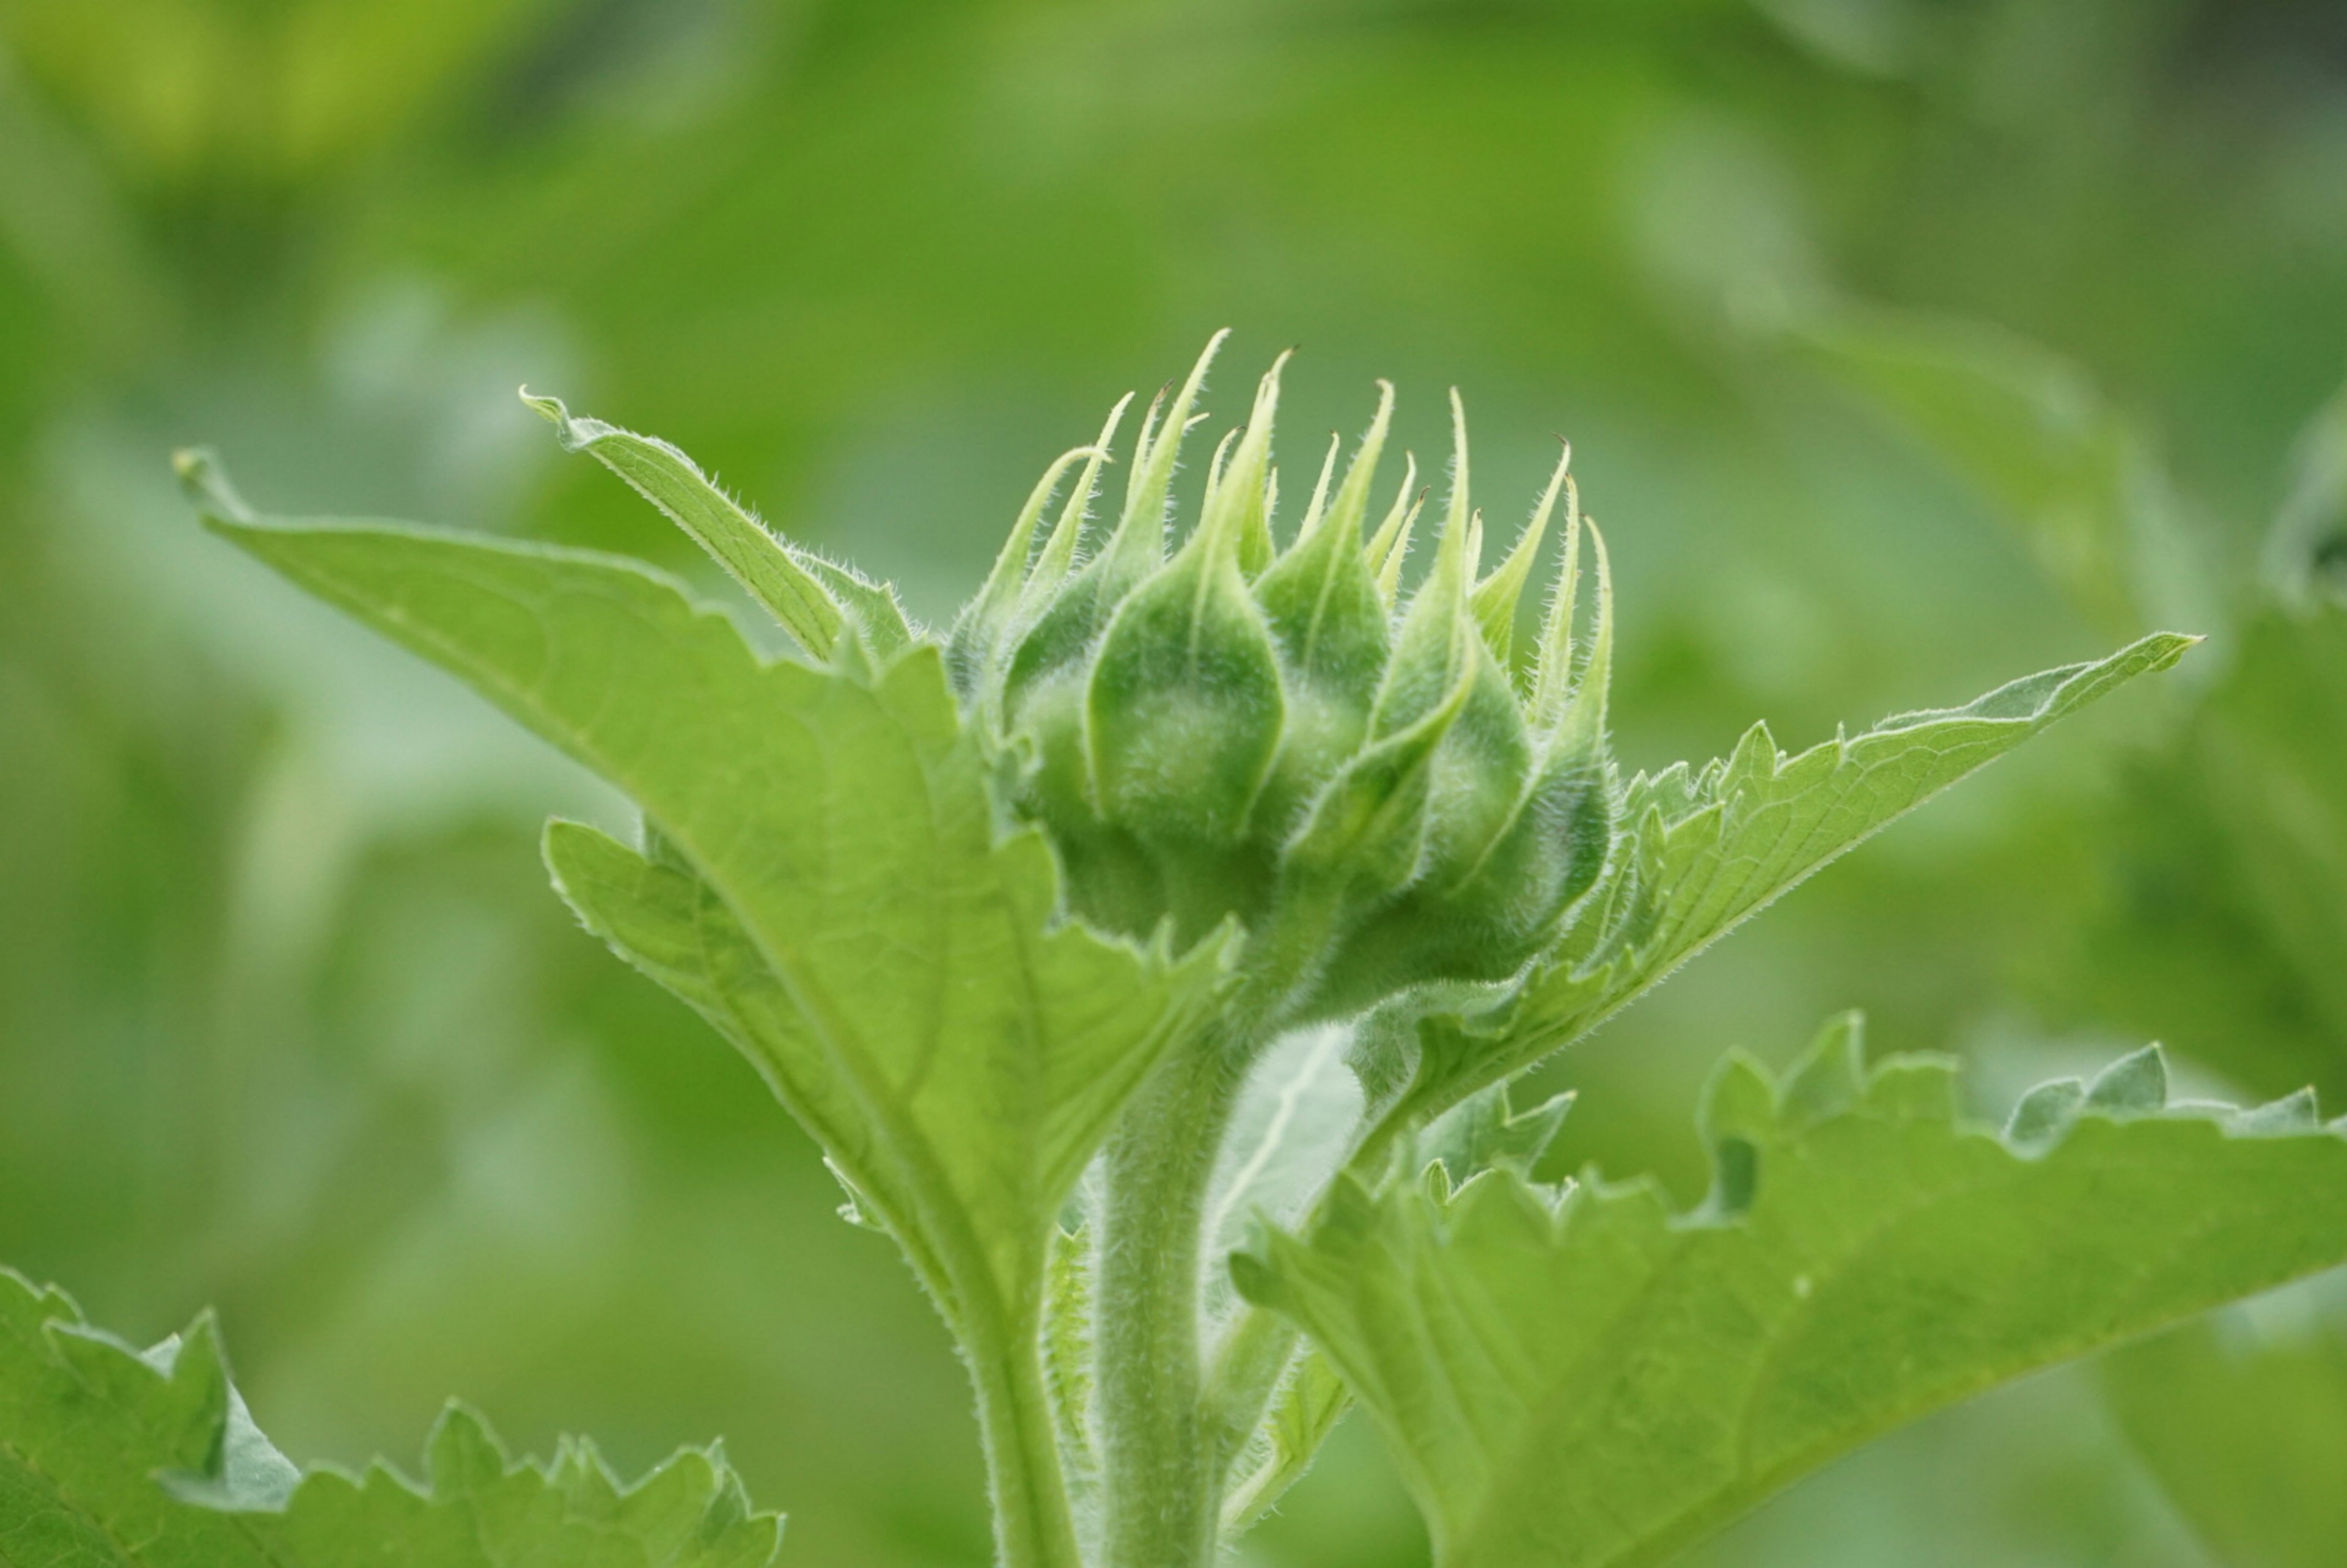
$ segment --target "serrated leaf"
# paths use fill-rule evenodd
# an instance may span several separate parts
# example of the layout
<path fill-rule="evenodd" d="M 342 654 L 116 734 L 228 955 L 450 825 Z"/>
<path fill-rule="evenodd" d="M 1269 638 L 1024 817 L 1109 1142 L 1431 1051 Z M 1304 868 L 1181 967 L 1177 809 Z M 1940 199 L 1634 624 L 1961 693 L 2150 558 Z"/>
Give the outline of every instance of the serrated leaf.
<path fill-rule="evenodd" d="M 1461 1185 L 1486 1169 L 1506 1167 L 1529 1175 L 1555 1137 L 1574 1098 L 1569 1091 L 1520 1112 L 1513 1107 L 1510 1085 L 1500 1082 L 1470 1096 L 1414 1133 L 1407 1166 L 1420 1171 L 1440 1163 L 1453 1185 Z"/>
<path fill-rule="evenodd" d="M 1337 1422 L 1352 1405 L 1350 1394 L 1325 1356 L 1307 1346 L 1276 1394 L 1254 1440 L 1241 1455 L 1221 1515 L 1225 1540 L 1235 1539 L 1256 1523 L 1308 1470 Z"/>
<path fill-rule="evenodd" d="M 1071 1230 L 1055 1227 L 1048 1259 L 1042 1337 L 1044 1370 L 1051 1394 L 1062 1472 L 1080 1517 L 1097 1515 L 1101 1465 L 1092 1407 L 1095 1351 L 1093 1286 L 1098 1251 L 1093 1223 L 1087 1219 Z"/>
<path fill-rule="evenodd" d="M 237 525 L 212 526 L 290 577 L 445 667 L 631 796 L 659 833 L 662 865 L 583 828 L 557 826 L 548 843 L 557 878 L 592 929 L 710 1016 L 758 1065 L 907 1251 L 953 1320 L 985 1343 L 1021 1341 L 1032 1329 L 1044 1250 L 1061 1203 L 1116 1110 L 1212 985 L 1215 953 L 1205 947 L 1180 966 L 1055 921 L 1057 890 L 1048 851 L 1031 831 L 998 839 L 978 743 L 962 727 L 935 646 L 913 647 L 873 678 L 758 660 L 725 617 L 693 603 L 669 579 L 614 558 L 384 525 Z"/>
<path fill-rule="evenodd" d="M 1658 1563 L 1800 1475 L 1890 1428 L 2021 1374 L 2347 1259 L 2347 1140 L 2335 1128 L 2279 1136 L 2219 1110 L 2085 1108 L 2051 1145 L 2028 1153 L 1954 1118 L 1952 1067 L 1937 1059 L 1892 1059 L 1866 1074 L 1856 1100 L 1822 1118 L 1749 1062 L 1732 1061 L 1717 1082 L 1702 1119 L 1743 1199 L 1675 1216 L 1650 1184 L 1569 1185 L 1561 1194 L 1500 1170 L 1462 1187 L 1396 1179 L 1377 1194 L 1348 1178 L 1309 1241 L 1280 1236 L 1240 1277 L 1248 1293 L 1303 1323 L 1383 1429 L 1430 1522 L 1444 1568 L 1621 1568 Z M 1830 1030 L 1819 1053 L 1848 1050 L 1846 1035 Z"/>
<path fill-rule="evenodd" d="M 777 1555 L 781 1518 L 754 1512 L 718 1449 L 684 1450 L 633 1484 L 620 1484 L 589 1447 L 566 1440 L 554 1463 L 513 1462 L 478 1416 L 453 1405 L 432 1432 L 420 1483 L 377 1463 L 357 1477 L 323 1469 L 301 1474 L 255 1429 L 230 1380 L 210 1317 L 145 1354 L 86 1323 L 70 1299 L 0 1268 L 0 1562 L 46 1568 L 764 1568 Z"/>
<path fill-rule="evenodd" d="M 1682 766 L 1631 780 L 1618 818 L 1624 827 L 1606 875 L 1563 951 L 1535 970 L 1512 1009 L 1496 1020 L 1433 1018 L 1419 1028 L 1416 1079 L 1388 1121 L 1396 1126 L 1430 1115 L 1584 1035 L 1708 944 L 1859 843 L 1966 775 L 2129 680 L 2172 666 L 2197 639 L 2165 632 L 2143 639 L 2101 661 L 2057 668 L 2006 684 L 1960 708 L 1900 714 L 1855 737 L 1840 736 L 1788 757 L 1761 724 L 1747 732 L 1732 754 L 1695 773 Z"/>
<path fill-rule="evenodd" d="M 828 658 L 844 623 L 861 630 L 874 652 L 886 657 L 912 640 L 912 631 L 892 590 L 777 536 L 711 479 L 684 453 L 671 444 L 589 418 L 574 417 L 559 399 L 523 393 L 524 401 L 555 425 L 564 449 L 594 456 L 687 533 L 812 655 Z"/>

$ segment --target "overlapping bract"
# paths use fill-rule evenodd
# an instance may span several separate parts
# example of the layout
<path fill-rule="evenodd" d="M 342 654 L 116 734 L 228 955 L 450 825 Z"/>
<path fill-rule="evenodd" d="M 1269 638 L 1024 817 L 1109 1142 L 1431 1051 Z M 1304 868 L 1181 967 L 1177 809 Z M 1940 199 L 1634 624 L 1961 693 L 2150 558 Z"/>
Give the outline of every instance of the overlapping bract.
<path fill-rule="evenodd" d="M 1341 479 L 1333 443 L 1293 541 L 1275 545 L 1276 474 L 1269 463 L 1281 366 L 1263 377 L 1248 419 L 1216 451 L 1194 528 L 1168 552 L 1166 518 L 1173 469 L 1214 345 L 1186 382 L 1144 417 L 1120 517 L 1087 559 L 1080 554 L 1085 507 L 1117 422 L 1046 476 L 950 642 L 958 689 L 1003 747 L 1014 807 L 1046 828 L 1061 855 L 1076 909 L 1101 926 L 1138 935 L 1170 920 L 1180 943 L 1235 917 L 1253 934 L 1253 964 L 1273 979 L 1284 1023 L 1343 1015 L 1430 980 L 1502 981 L 1553 940 L 1567 909 L 1596 879 L 1608 850 L 1613 793 L 1603 741 L 1610 620 L 1602 542 L 1596 540 L 1597 607 L 1583 647 L 1573 634 L 1582 520 L 1562 466 L 1515 548 L 1492 573 L 1477 577 L 1482 521 L 1471 506 L 1463 417 L 1459 422 L 1451 493 L 1430 570 L 1404 600 L 1399 571 L 1418 507 L 1409 477 L 1374 532 L 1367 527 L 1374 478 L 1392 414 L 1390 387 Z M 1510 668 L 1517 605 L 1563 497 L 1564 568 L 1535 655 L 1520 678 Z M 1082 469 L 1049 536 L 1036 538 L 1057 480 L 1080 462 Z"/>

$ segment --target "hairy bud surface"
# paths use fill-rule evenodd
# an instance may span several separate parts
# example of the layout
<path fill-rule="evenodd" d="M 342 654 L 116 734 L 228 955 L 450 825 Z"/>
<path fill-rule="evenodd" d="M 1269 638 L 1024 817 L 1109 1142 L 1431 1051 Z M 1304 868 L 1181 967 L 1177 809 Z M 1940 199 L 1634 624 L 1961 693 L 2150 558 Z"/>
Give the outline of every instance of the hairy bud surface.
<path fill-rule="evenodd" d="M 1556 940 L 1575 902 L 1596 882 L 1612 840 L 1612 782 L 1604 727 L 1612 613 L 1602 538 L 1582 516 L 1563 462 L 1507 559 L 1479 577 L 1483 522 L 1471 503 L 1465 426 L 1455 395 L 1452 484 L 1430 567 L 1406 594 L 1401 568 L 1422 506 L 1414 461 L 1373 525 L 1371 498 L 1394 405 L 1390 386 L 1340 477 L 1335 438 L 1292 538 L 1279 544 L 1273 428 L 1285 356 L 1261 379 L 1248 418 L 1216 447 L 1194 526 L 1170 538 L 1172 478 L 1218 337 L 1177 391 L 1161 394 L 1143 417 L 1114 523 L 1089 532 L 1087 516 L 1128 398 L 1094 444 L 1061 457 L 1034 490 L 983 589 L 954 626 L 948 653 L 959 695 L 996 746 L 1010 809 L 1042 828 L 1061 856 L 1074 912 L 1095 926 L 1144 938 L 1164 928 L 1184 947 L 1227 921 L 1248 933 L 1249 963 L 1276 987 L 1288 1022 L 1355 1013 L 1419 985 L 1505 980 Z M 1516 610 L 1563 500 L 1563 561 L 1535 647 L 1517 656 Z M 1594 604 L 1578 637 L 1574 611 L 1584 530 L 1592 544 Z M 1047 533 L 1043 519 L 1071 471 L 1076 477 Z"/>

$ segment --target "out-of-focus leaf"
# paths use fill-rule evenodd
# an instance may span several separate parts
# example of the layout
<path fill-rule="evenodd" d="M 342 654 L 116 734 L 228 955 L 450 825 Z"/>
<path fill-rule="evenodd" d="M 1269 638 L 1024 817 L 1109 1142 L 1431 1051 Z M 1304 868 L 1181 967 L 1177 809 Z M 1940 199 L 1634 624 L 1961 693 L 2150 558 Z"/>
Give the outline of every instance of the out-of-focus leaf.
<path fill-rule="evenodd" d="M 2314 1324 L 2305 1335 L 2267 1338 L 2251 1335 L 2245 1325 L 2197 1322 L 2106 1357 L 2100 1368 L 2106 1396 L 2127 1437 L 2190 1523 L 2229 1568 L 2326 1568 L 2338 1561 L 2347 1529 L 2347 1334 L 2335 1321 Z"/>
<path fill-rule="evenodd" d="M 2109 404 L 2082 370 L 2032 342 L 1983 323 L 1853 310 L 1810 319 L 1793 338 L 1809 355 L 1882 407 L 2015 526 L 2048 576 L 2096 627 L 2108 635 L 2130 635 L 2168 618 L 2201 614 L 2192 567 L 2178 528 L 2177 500 L 2141 427 Z"/>
<path fill-rule="evenodd" d="M 109 149 L 140 181 L 200 182 L 207 178 L 290 185 L 333 176 L 382 144 L 465 76 L 509 51 L 532 25 L 576 5 L 575 0 L 425 0 L 396 6 L 348 8 L 308 0 L 255 10 L 183 4 L 177 0 L 128 0 L 103 7 L 17 7 L 5 15 L 9 43 L 42 83 L 84 106 L 108 132 Z"/>
<path fill-rule="evenodd" d="M 590 1444 L 566 1439 L 551 1463 L 512 1462 L 480 1418 L 452 1404 L 429 1437 L 420 1484 L 378 1462 L 356 1477 L 326 1469 L 302 1474 L 261 1433 L 231 1384 L 210 1316 L 144 1353 L 87 1324 L 68 1296 L 0 1268 L 0 1562 L 45 1568 L 759 1568 L 774 1560 L 783 1527 L 779 1516 L 754 1512 L 719 1449 L 685 1450 L 632 1485 L 620 1484 Z"/>
<path fill-rule="evenodd" d="M 2090 1004 L 2098 1017 L 2127 1029 L 2150 1030 L 2260 1091 L 2281 1092 L 2312 1081 L 2329 1093 L 2347 1091 L 2347 610 L 2310 605 L 2302 614 L 2274 610 L 2247 625 L 2228 668 L 2165 754 L 2137 766 L 2116 825 L 2111 895 L 2094 922 L 2067 993 L 2047 999 L 2055 1009 Z"/>
<path fill-rule="evenodd" d="M 1533 977 L 1518 1004 L 1494 1023 L 1435 1017 L 1418 1030 L 1416 1074 L 1389 1121 L 1445 1107 L 1583 1035 L 1706 946 L 1842 853 L 1960 779 L 2130 679 L 2171 666 L 2196 640 L 2158 632 L 2101 661 L 2057 668 L 2006 684 L 1963 707 L 1901 714 L 1856 737 L 1839 737 L 1788 757 L 1763 724 L 1748 730 L 1731 756 L 1694 772 L 1684 764 L 1630 781 L 1619 818 L 1627 827 L 1608 874 L 1563 953 Z"/>
<path fill-rule="evenodd" d="M 2322 597 L 2347 603 L 2347 388 L 2341 389 L 2318 410 L 2301 432 L 2296 444 L 2289 486 L 2268 538 L 2267 575 L 2283 602 L 2302 610 Z"/>
<path fill-rule="evenodd" d="M 2048 1084 L 2024 1100 L 2006 1137 L 1957 1121 L 1951 1063 L 1908 1057 L 1865 1068 L 1853 1020 L 1843 1020 L 1780 1081 L 1737 1055 L 1716 1076 L 1701 1116 L 1717 1170 L 1711 1200 L 1698 1212 L 1674 1215 L 1652 1184 L 1582 1182 L 1552 1191 L 1500 1170 L 1455 1190 L 1439 1173 L 1372 1190 L 1348 1177 L 1308 1239 L 1281 1235 L 1238 1266 L 1242 1289 L 1305 1325 L 1386 1433 L 1449 1568 L 1616 1568 L 1657 1563 L 1807 1471 L 1891 1427 L 2032 1370 L 2347 1258 L 2347 1135 L 2317 1124 L 2311 1096 L 2248 1112 L 2168 1103 L 2157 1050 L 2117 1062 L 2092 1084 Z"/>

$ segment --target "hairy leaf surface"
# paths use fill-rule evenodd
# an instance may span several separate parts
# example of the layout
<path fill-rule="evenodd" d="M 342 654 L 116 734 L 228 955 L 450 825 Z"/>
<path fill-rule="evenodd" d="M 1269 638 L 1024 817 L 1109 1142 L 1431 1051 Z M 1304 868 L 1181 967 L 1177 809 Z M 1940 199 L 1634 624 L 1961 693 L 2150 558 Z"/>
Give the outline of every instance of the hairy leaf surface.
<path fill-rule="evenodd" d="M 818 658 L 829 656 L 844 624 L 859 629 L 878 654 L 891 653 L 913 639 L 911 630 L 892 591 L 774 534 L 708 477 L 682 452 L 669 443 L 594 420 L 571 415 L 559 399 L 525 395 L 525 402 L 554 424 L 565 449 L 591 455 L 667 516 L 700 545 L 808 651 Z"/>
<path fill-rule="evenodd" d="M 702 1010 L 754 1061 L 910 1256 L 953 1319 L 988 1344 L 1031 1328 L 1044 1249 L 1060 1204 L 1127 1094 L 1212 987 L 1216 953 L 1207 945 L 1181 965 L 1055 921 L 1057 893 L 1049 853 L 1032 832 L 999 837 L 978 747 L 960 724 L 936 648 L 918 645 L 876 672 L 854 657 L 831 671 L 756 658 L 726 617 L 694 604 L 669 579 L 617 559 L 384 525 L 229 525 L 214 526 L 296 580 L 448 669 L 630 794 L 655 831 L 650 857 L 586 828 L 557 824 L 547 846 L 558 880 L 592 930 Z"/>
<path fill-rule="evenodd" d="M 1762 723 L 1747 731 L 1731 755 L 1695 771 L 1683 764 L 1628 783 L 1619 817 L 1626 828 L 1594 903 L 1560 952 L 1536 971 L 1521 999 L 1495 1021 L 1437 1017 L 1419 1027 L 1417 1076 L 1393 1121 L 1426 1117 L 1587 1033 L 1692 956 L 1843 853 L 1947 787 L 2130 679 L 2171 666 L 2197 640 L 2168 632 L 2145 638 L 2102 661 L 2057 668 L 2009 683 L 1962 707 L 1896 715 L 1857 737 L 1840 736 L 1788 757 Z"/>
<path fill-rule="evenodd" d="M 2005 1137 L 1957 1121 L 1952 1065 L 1937 1059 L 1897 1058 L 1867 1071 L 1847 1021 L 1780 1081 L 1738 1056 L 1715 1079 L 1703 1116 L 1719 1173 L 1705 1209 L 1675 1216 L 1653 1185 L 1581 1183 L 1553 1192 L 1501 1168 L 1452 1191 L 1440 1173 L 1373 1193 L 1348 1178 L 1309 1241 L 1281 1236 L 1238 1268 L 1242 1288 L 1306 1325 L 1384 1430 L 1429 1520 L 1445 1568 L 1618 1568 L 1658 1563 L 1797 1477 L 1890 1428 L 2008 1378 L 2347 1258 L 2347 1136 L 2318 1125 L 2305 1096 L 2253 1112 L 2168 1104 L 2157 1051 L 2121 1061 L 2090 1087 L 2070 1081 L 2032 1092 Z"/>
<path fill-rule="evenodd" d="M 210 1317 L 144 1353 L 87 1324 L 70 1298 L 0 1268 L 0 1563 L 14 1568 L 763 1568 L 777 1554 L 781 1519 L 754 1512 L 719 1450 L 686 1450 L 631 1486 L 619 1483 L 590 1445 L 566 1440 L 550 1465 L 510 1461 L 480 1418 L 452 1405 L 431 1433 L 420 1483 L 378 1462 L 358 1476 L 328 1470 L 300 1473 L 256 1429 L 231 1384 Z"/>

